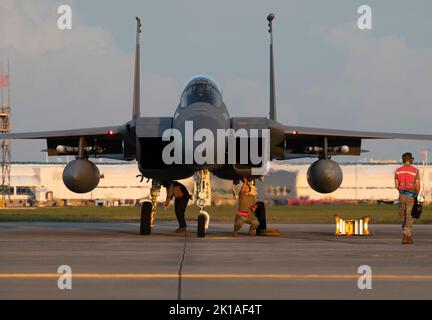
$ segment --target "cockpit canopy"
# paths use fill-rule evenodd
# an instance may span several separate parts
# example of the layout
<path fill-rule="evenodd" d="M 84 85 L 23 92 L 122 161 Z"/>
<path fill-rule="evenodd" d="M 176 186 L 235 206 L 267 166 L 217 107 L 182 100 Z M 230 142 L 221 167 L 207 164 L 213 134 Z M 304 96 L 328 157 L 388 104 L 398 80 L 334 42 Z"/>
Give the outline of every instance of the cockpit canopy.
<path fill-rule="evenodd" d="M 208 103 L 219 108 L 222 104 L 222 99 L 221 94 L 219 88 L 215 82 L 210 79 L 206 77 L 196 77 L 190 80 L 183 91 L 181 98 L 180 105 L 183 108 L 197 102 L 203 102 Z"/>

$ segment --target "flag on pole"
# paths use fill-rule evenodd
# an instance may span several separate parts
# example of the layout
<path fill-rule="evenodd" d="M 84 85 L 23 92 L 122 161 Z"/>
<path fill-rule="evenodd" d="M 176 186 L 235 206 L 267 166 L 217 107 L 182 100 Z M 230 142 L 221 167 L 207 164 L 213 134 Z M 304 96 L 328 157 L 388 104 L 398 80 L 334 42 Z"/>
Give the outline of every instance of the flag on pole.
<path fill-rule="evenodd" d="M 9 85 L 9 76 L 7 75 L 1 75 L 0 73 L 0 87 L 8 87 Z"/>

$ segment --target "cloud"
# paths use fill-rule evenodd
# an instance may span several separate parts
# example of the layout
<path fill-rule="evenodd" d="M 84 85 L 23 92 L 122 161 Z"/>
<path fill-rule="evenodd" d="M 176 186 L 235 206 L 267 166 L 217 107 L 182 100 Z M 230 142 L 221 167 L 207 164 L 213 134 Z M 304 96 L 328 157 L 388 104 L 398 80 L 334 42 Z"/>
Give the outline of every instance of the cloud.
<path fill-rule="evenodd" d="M 179 103 L 181 91 L 180 83 L 174 79 L 155 74 L 145 74 L 142 80 L 141 101 L 141 112 L 142 116 L 173 116 L 175 110 Z"/>
<path fill-rule="evenodd" d="M 285 124 L 362 130 L 419 132 L 432 133 L 429 123 L 432 95 L 429 88 L 432 78 L 432 49 L 410 47 L 404 38 L 395 36 L 377 36 L 375 32 L 359 31 L 353 23 L 323 30 L 319 35 L 297 31 L 291 34 L 292 39 L 282 37 L 284 28 L 279 27 L 279 38 L 276 55 L 277 95 L 278 118 Z M 74 0 L 69 0 L 73 10 L 73 30 L 61 31 L 57 29 L 57 8 L 62 2 L 55 0 L 1 0 L 0 5 L 0 56 L 8 55 L 11 61 L 12 103 L 12 126 L 14 131 L 36 131 L 111 125 L 124 123 L 131 118 L 133 67 L 133 28 L 128 53 L 120 49 L 110 30 L 85 23 L 74 9 Z M 188 32 L 196 32 L 195 21 L 179 31 L 172 29 L 172 25 L 159 26 L 158 33 L 148 32 L 143 52 L 141 98 L 142 116 L 171 116 L 177 106 L 183 77 L 179 82 L 173 74 L 177 74 L 181 77 L 190 76 L 190 70 L 213 68 L 206 40 L 197 45 L 203 48 L 199 57 L 188 52 L 195 52 L 196 43 L 184 40 Z M 207 28 L 197 35 L 206 35 L 211 46 L 223 44 L 229 55 L 216 66 L 219 79 L 227 79 L 222 87 L 225 100 L 232 116 L 268 116 L 268 68 L 250 64 L 254 61 L 267 61 L 268 53 L 263 46 L 249 48 L 257 54 L 243 60 L 244 64 L 229 64 L 236 52 L 238 36 L 234 38 L 226 37 L 230 24 L 226 24 L 209 38 Z M 13 147 L 13 159 L 44 159 L 39 150 L 45 147 L 33 141 L 21 149 L 15 141 Z M 182 50 L 172 52 L 172 44 L 165 46 L 153 45 L 171 36 L 181 40 Z M 380 148 L 373 149 L 366 145 L 366 149 L 377 150 L 378 154 L 391 155 Z M 132 5 L 126 8 L 127 16 L 136 8 Z M 318 27 L 326 24 L 328 20 L 317 20 Z M 110 21 L 110 27 L 120 28 Z M 118 8 L 106 10 L 110 14 Z M 165 62 L 157 65 L 158 58 Z M 144 8 L 154 7 L 142 4 Z M 148 61 L 155 61 L 153 67 Z M 172 24 L 176 21 L 173 13 Z M 318 46 L 324 47 L 321 52 Z"/>
<path fill-rule="evenodd" d="M 374 37 L 373 33 L 358 30 L 350 24 L 325 30 L 322 35 L 328 44 L 343 54 L 342 67 L 329 76 L 334 80 L 324 84 L 313 93 L 328 103 L 337 105 L 340 112 L 357 115 L 350 120 L 357 126 L 405 132 L 414 132 L 425 131 L 431 133 L 429 124 L 430 110 L 432 103 L 432 96 L 429 85 L 432 81 L 432 48 L 422 48 L 414 49 L 409 47 L 405 39 L 395 36 Z"/>
<path fill-rule="evenodd" d="M 0 16 L 2 26 L 0 36 L 0 46 L 4 49 L 29 56 L 48 52 L 65 50 L 76 53 L 95 54 L 102 54 L 110 52 L 115 47 L 112 35 L 107 31 L 99 27 L 91 27 L 81 24 L 78 16 L 73 10 L 73 29 L 66 31 L 59 30 L 57 27 L 57 21 L 60 16 L 56 13 L 59 5 L 59 1 L 47 0 L 30 1 L 22 0 L 3 0 L 1 5 Z"/>
<path fill-rule="evenodd" d="M 230 110 L 237 112 L 231 114 L 231 116 L 246 117 L 268 117 L 269 113 L 269 88 L 259 83 L 249 79 L 243 78 L 235 78 L 226 81 L 224 84 L 223 89 L 224 100 Z M 280 100 L 276 99 L 277 107 L 277 114 L 279 119 L 288 119 L 293 123 L 299 122 L 298 121 L 295 110 L 284 103 Z"/>
<path fill-rule="evenodd" d="M 113 125 L 119 125 L 129 120 L 132 114 L 133 53 L 133 43 L 131 43 L 131 53 L 126 53 L 117 46 L 111 33 L 100 27 L 89 26 L 81 22 L 78 14 L 73 10 L 73 30 L 59 31 L 57 25 L 59 2 L 51 0 L 29 1 L 3 0 L 0 5 L 0 55 L 8 55 L 11 63 L 12 127 L 14 132 L 67 129 Z M 178 103 L 179 84 L 173 79 L 154 74 L 143 73 L 142 78 L 142 114 L 149 115 L 153 111 L 169 117 Z M 43 143 L 14 142 L 12 146 L 13 160 L 21 159 L 43 160 L 45 156 L 38 151 L 44 148 Z"/>

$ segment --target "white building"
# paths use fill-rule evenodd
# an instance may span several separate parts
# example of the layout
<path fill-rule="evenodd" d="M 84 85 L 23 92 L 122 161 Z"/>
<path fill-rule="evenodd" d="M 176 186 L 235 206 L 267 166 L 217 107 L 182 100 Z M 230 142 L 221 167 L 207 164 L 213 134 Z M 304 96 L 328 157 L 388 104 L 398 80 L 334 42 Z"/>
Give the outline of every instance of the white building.
<path fill-rule="evenodd" d="M 11 199 L 18 201 L 34 200 L 43 201 L 52 199 L 56 200 L 98 200 L 102 199 L 110 201 L 133 202 L 144 199 L 149 197 L 151 184 L 146 179 L 142 182 L 136 176 L 140 174 L 135 162 L 125 163 L 96 163 L 102 175 L 98 187 L 91 192 L 83 194 L 77 194 L 70 191 L 63 185 L 62 176 L 65 163 L 13 163 L 11 167 Z M 261 182 L 256 182 L 260 192 L 272 195 L 294 199 L 306 199 L 317 200 L 321 199 L 384 200 L 396 199 L 398 194 L 394 187 L 394 173 L 399 164 L 392 163 L 384 164 L 357 163 L 341 165 L 344 174 L 344 178 L 341 187 L 336 191 L 330 194 L 321 194 L 316 192 L 309 187 L 306 176 L 310 164 L 301 164 L 289 163 L 287 164 L 272 164 L 270 175 L 265 178 L 264 190 L 260 186 Z M 422 181 L 422 187 L 426 197 L 430 199 L 432 175 L 432 169 L 417 166 L 420 170 L 420 174 Z M 231 192 L 231 182 L 223 182 L 216 179 L 213 184 L 215 188 L 222 183 L 221 187 Z M 163 187 L 158 201 L 164 201 L 166 194 Z M 185 183 L 192 193 L 192 179 L 188 179 Z"/>
<path fill-rule="evenodd" d="M 102 199 L 109 200 L 123 200 L 133 201 L 145 198 L 149 195 L 151 185 L 146 179 L 142 182 L 136 177 L 139 173 L 136 163 L 112 164 L 114 163 L 96 163 L 100 171 L 101 177 L 99 184 L 94 190 L 88 193 L 80 194 L 74 193 L 68 190 L 63 183 L 62 176 L 65 164 L 61 163 L 14 163 L 11 167 L 11 199 L 16 200 L 28 200 L 33 199 L 44 202 L 47 198 L 71 200 L 77 199 L 94 200 Z M 167 196 L 163 188 L 161 189 L 161 197 Z"/>
<path fill-rule="evenodd" d="M 295 174 L 295 186 L 287 185 L 287 189 L 291 189 L 295 194 L 295 198 L 322 199 L 339 199 L 362 200 L 394 200 L 398 198 L 398 193 L 394 186 L 394 176 L 396 169 L 402 164 L 394 163 L 351 163 L 349 164 L 341 164 L 343 175 L 343 181 L 339 189 L 332 193 L 328 194 L 320 194 L 311 189 L 307 181 L 307 170 L 311 164 L 272 164 L 271 171 L 274 175 L 279 171 L 287 171 Z M 428 167 L 425 168 L 420 165 L 415 165 L 420 170 L 420 174 L 422 189 L 426 197 L 430 200 L 432 177 L 432 169 Z M 268 187 L 266 182 L 266 188 Z"/>

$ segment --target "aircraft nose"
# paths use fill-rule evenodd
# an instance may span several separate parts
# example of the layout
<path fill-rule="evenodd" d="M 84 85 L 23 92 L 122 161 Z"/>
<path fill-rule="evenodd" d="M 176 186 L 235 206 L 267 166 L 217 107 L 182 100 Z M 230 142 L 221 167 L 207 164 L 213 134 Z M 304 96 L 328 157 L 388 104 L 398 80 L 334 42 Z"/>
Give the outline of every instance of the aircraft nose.
<path fill-rule="evenodd" d="M 178 117 L 175 120 L 174 127 L 183 131 L 185 126 L 185 122 L 192 122 L 193 126 L 194 132 L 200 129 L 208 129 L 216 134 L 216 129 L 227 129 L 229 126 L 229 118 L 227 114 L 224 114 L 222 110 L 212 105 L 205 103 L 197 103 L 179 113 Z"/>
<path fill-rule="evenodd" d="M 223 115 L 223 110 L 207 104 L 197 104 L 188 107 L 188 108 L 180 112 L 174 120 L 173 126 L 180 131 L 185 142 L 185 148 L 187 143 L 192 149 L 185 149 L 185 153 L 194 154 L 192 150 L 196 150 L 203 142 L 208 140 L 208 142 L 213 141 L 212 152 L 214 158 L 218 151 L 217 148 L 217 143 L 218 129 L 222 129 L 225 130 L 229 128 L 230 124 L 228 115 Z M 207 163 L 207 165 L 215 165 L 216 159 L 213 159 L 211 163 Z M 209 135 L 212 139 L 208 139 Z"/>
<path fill-rule="evenodd" d="M 196 104 L 191 107 L 194 113 L 195 112 L 206 112 L 213 106 L 206 104 Z"/>

